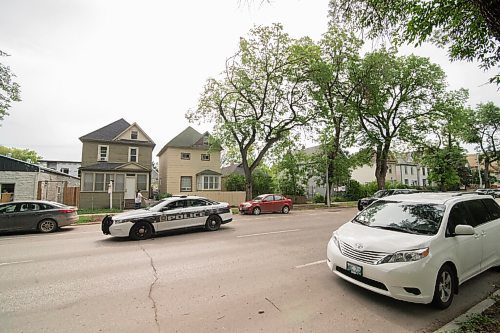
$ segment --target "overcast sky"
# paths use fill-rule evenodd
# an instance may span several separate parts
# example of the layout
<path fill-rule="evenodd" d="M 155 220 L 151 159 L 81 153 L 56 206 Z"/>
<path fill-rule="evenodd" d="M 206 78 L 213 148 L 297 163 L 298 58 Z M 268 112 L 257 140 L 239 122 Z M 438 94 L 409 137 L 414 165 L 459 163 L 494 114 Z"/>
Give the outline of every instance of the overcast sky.
<path fill-rule="evenodd" d="M 224 66 L 225 59 L 237 51 L 239 37 L 244 35 L 255 25 L 280 22 L 292 37 L 310 36 L 317 41 L 327 29 L 328 0 L 275 0 L 270 4 L 248 6 L 239 4 L 238 0 L 188 0 L 166 1 L 143 0 L 139 1 L 119 0 L 0 0 L 0 49 L 12 56 L 0 60 L 11 67 L 21 88 L 22 102 L 14 104 L 0 126 L 0 144 L 10 147 L 33 149 L 46 159 L 79 161 L 81 157 L 81 144 L 79 137 L 123 117 L 130 123 L 137 122 L 157 144 L 154 154 L 167 142 L 189 125 L 183 114 L 195 106 L 207 78 L 219 74 Z M 451 89 L 466 88 L 471 92 L 470 104 L 492 101 L 500 106 L 500 97 L 496 87 L 484 84 L 492 73 L 483 73 L 476 64 L 448 61 L 445 51 L 430 47 L 415 49 L 405 48 L 404 52 L 430 57 L 446 71 Z M 193 125 L 198 131 L 210 130 L 210 125 Z"/>

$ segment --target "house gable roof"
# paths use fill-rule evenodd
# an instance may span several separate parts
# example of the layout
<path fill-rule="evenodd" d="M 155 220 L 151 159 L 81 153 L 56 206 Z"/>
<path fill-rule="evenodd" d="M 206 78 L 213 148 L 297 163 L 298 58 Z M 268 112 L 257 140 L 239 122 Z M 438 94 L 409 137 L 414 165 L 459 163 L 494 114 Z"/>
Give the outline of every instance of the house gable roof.
<path fill-rule="evenodd" d="M 124 134 L 130 130 L 135 129 L 141 132 L 145 139 L 154 144 L 153 140 L 148 136 L 136 122 L 135 122 L 118 134 L 113 138 L 113 141 L 123 140 L 125 140 L 120 138 L 124 135 Z M 126 139 L 125 141 L 131 141 L 130 139 Z"/>
<path fill-rule="evenodd" d="M 167 143 L 160 151 L 157 155 L 158 156 L 162 155 L 168 147 L 185 148 L 199 148 L 209 150 L 210 146 L 204 143 L 203 138 L 210 135 L 206 131 L 203 135 L 197 131 L 190 126 L 187 127 L 187 128 Z"/>
<path fill-rule="evenodd" d="M 90 140 L 91 141 L 112 141 L 118 135 L 130 127 L 130 124 L 122 118 L 118 120 L 105 126 L 83 136 L 79 138 L 81 142 L 82 141 Z"/>

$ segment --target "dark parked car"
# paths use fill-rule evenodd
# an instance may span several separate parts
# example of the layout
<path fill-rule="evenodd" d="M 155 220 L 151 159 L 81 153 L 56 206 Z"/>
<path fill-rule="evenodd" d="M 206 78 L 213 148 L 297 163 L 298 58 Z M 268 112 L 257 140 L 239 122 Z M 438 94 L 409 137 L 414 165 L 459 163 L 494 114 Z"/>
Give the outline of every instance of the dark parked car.
<path fill-rule="evenodd" d="M 414 193 L 418 191 L 414 189 L 388 189 L 386 190 L 380 190 L 374 193 L 373 196 L 364 198 L 358 200 L 358 210 L 361 211 L 373 202 L 376 201 L 381 198 L 392 195 L 399 194 L 403 194 Z"/>
<path fill-rule="evenodd" d="M 251 214 L 258 215 L 262 213 L 266 213 L 279 212 L 286 214 L 293 208 L 292 200 L 285 197 L 281 195 L 275 194 L 264 194 L 258 196 L 250 201 L 244 202 L 239 205 L 239 210 L 241 214 Z"/>
<path fill-rule="evenodd" d="M 76 208 L 64 205 L 56 202 L 34 200 L 30 201 L 17 201 L 0 204 L 0 231 L 23 231 L 36 230 L 40 232 L 47 233 L 55 231 L 60 227 L 69 225 L 77 222 L 78 218 Z"/>
<path fill-rule="evenodd" d="M 478 189 L 474 192 L 476 192 L 480 194 L 490 195 L 494 197 L 495 198 L 500 198 L 500 189 Z"/>

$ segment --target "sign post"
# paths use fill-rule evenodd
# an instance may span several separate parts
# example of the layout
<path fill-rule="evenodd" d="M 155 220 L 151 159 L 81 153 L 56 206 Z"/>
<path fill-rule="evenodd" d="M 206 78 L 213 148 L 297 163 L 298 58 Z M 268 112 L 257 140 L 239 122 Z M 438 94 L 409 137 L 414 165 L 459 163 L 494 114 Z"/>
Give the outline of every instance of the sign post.
<path fill-rule="evenodd" d="M 110 209 L 112 209 L 112 204 L 113 188 L 113 182 L 111 179 L 108 185 L 108 192 L 110 200 Z"/>

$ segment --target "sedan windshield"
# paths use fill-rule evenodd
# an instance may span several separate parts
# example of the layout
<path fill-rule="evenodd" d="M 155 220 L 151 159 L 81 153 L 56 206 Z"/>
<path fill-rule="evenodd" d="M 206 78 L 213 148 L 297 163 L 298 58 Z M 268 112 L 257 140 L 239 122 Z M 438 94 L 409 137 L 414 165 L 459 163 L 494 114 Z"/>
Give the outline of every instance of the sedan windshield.
<path fill-rule="evenodd" d="M 380 200 L 375 202 L 356 216 L 353 221 L 370 227 L 391 230 L 400 232 L 420 234 L 433 235 L 437 233 L 441 223 L 445 209 L 444 205 L 424 203 L 401 202 Z"/>
<path fill-rule="evenodd" d="M 373 198 L 381 198 L 387 195 L 387 191 L 385 190 L 380 190 L 378 191 L 373 194 Z"/>

